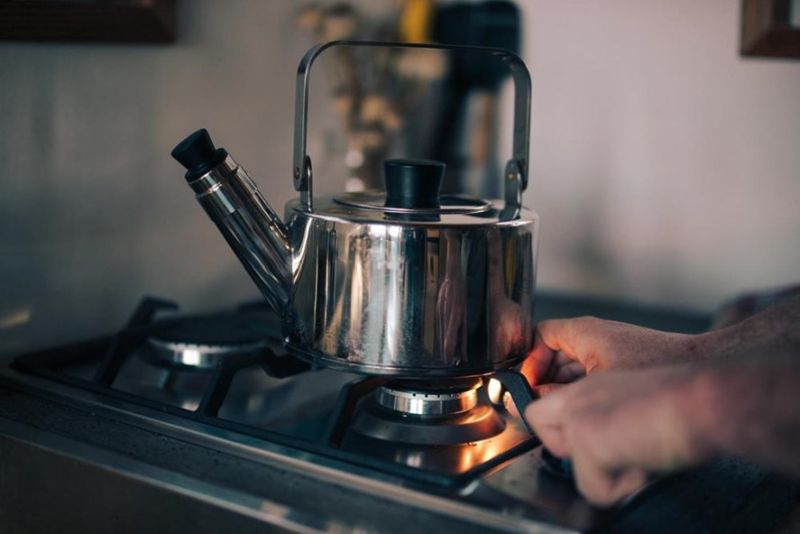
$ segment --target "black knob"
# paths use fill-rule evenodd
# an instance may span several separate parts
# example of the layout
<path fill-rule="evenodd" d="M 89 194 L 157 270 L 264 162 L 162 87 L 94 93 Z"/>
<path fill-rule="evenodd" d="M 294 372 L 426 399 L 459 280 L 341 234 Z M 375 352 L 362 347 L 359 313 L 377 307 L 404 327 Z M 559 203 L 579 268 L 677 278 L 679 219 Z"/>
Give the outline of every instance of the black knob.
<path fill-rule="evenodd" d="M 445 164 L 441 162 L 428 160 L 392 159 L 384 162 L 386 192 L 386 206 L 398 208 L 439 208 L 439 195 L 445 171 Z"/>
<path fill-rule="evenodd" d="M 227 157 L 227 153 L 223 148 L 216 149 L 207 130 L 203 128 L 196 131 L 188 136 L 183 140 L 172 150 L 171 155 L 187 169 L 186 180 L 191 181 L 201 176 L 222 162 Z"/>
<path fill-rule="evenodd" d="M 542 446 L 541 455 L 545 468 L 554 474 L 567 478 L 572 478 L 574 473 L 572 462 L 569 458 L 560 458 L 556 456 L 546 448 Z"/>

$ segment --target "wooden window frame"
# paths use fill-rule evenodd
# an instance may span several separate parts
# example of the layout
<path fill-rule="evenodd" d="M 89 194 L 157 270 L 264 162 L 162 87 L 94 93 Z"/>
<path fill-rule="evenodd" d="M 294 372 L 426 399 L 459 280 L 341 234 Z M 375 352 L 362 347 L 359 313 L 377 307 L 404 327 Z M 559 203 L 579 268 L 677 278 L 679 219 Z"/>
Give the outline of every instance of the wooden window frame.
<path fill-rule="evenodd" d="M 132 43 L 169 43 L 175 41 L 175 22 L 176 0 L 0 0 L 0 40 L 10 41 L 54 41 Z"/>

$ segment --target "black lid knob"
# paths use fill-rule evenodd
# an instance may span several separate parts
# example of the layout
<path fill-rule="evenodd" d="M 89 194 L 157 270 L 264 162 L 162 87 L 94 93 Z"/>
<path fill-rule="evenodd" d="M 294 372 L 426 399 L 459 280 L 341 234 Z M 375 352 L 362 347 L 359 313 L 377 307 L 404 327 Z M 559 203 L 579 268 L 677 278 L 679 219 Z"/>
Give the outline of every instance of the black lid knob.
<path fill-rule="evenodd" d="M 196 131 L 188 136 L 183 140 L 172 150 L 171 155 L 187 169 L 186 179 L 190 181 L 195 179 L 201 176 L 222 162 L 227 157 L 227 153 L 223 148 L 216 149 L 207 130 L 203 128 Z"/>
<path fill-rule="evenodd" d="M 386 192 L 386 206 L 400 208 L 439 208 L 439 196 L 445 170 L 445 164 L 441 162 L 428 160 L 392 159 L 384 162 Z"/>

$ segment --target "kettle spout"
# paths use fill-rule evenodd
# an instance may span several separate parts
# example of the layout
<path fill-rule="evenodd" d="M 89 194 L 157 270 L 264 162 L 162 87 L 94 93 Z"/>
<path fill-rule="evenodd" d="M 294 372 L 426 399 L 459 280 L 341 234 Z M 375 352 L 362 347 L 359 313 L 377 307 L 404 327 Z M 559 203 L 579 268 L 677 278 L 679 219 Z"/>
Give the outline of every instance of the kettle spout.
<path fill-rule="evenodd" d="M 185 177 L 199 202 L 216 225 L 270 305 L 277 311 L 284 311 L 290 302 L 291 294 L 291 248 L 286 227 L 277 214 L 261 195 L 253 181 L 242 167 L 238 165 L 223 148 L 215 148 L 207 131 L 203 128 L 190 135 L 175 147 L 171 153 L 187 170 Z"/>

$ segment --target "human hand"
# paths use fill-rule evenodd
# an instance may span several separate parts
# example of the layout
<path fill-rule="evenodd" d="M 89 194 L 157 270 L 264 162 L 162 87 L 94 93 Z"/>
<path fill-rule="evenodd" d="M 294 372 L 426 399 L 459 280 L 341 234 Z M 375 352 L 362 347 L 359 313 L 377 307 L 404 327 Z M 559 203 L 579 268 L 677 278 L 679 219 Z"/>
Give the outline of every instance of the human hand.
<path fill-rule="evenodd" d="M 533 387 L 539 387 L 543 385 L 568 383 L 599 369 L 632 369 L 652 365 L 694 360 L 705 350 L 704 337 L 659 331 L 628 324 L 591 317 L 543 321 L 538 325 L 533 349 L 522 365 L 521 370 Z"/>
<path fill-rule="evenodd" d="M 698 389 L 693 368 L 686 366 L 671 366 L 639 370 L 596 373 L 576 383 L 564 386 L 529 405 L 524 416 L 546 448 L 556 456 L 571 458 L 577 488 L 591 502 L 603 506 L 615 503 L 642 487 L 650 475 L 670 471 L 698 463 L 710 455 L 710 448 L 702 436 L 705 416 L 702 399 L 696 399 Z"/>

